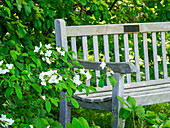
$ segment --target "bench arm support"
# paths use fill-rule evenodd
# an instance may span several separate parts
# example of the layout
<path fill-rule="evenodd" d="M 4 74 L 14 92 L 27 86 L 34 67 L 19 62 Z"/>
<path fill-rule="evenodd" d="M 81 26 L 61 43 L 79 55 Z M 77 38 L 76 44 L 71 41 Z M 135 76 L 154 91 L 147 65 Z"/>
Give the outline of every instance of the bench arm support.
<path fill-rule="evenodd" d="M 130 62 L 107 62 L 106 65 L 108 67 L 112 69 L 110 70 L 112 70 L 116 73 L 122 73 L 120 74 L 130 73 L 134 73 L 136 72 L 136 68 L 134 64 Z M 82 65 L 83 65 L 85 69 L 101 70 L 105 70 L 100 67 L 101 62 L 89 61 L 87 61 L 79 59 L 74 59 L 76 60 Z M 77 68 L 82 68 L 82 67 L 75 65 L 73 65 Z"/>

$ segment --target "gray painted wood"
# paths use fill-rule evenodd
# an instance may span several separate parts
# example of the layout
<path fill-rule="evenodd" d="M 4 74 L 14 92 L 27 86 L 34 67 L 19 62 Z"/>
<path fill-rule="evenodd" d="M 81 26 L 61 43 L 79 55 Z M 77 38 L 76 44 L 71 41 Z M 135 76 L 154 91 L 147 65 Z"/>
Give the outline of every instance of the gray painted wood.
<path fill-rule="evenodd" d="M 83 36 L 82 39 L 83 53 L 84 60 L 86 60 L 87 62 L 88 58 L 88 51 L 87 40 L 87 36 Z M 90 86 L 90 80 L 87 80 L 85 81 L 87 86 Z M 88 71 L 88 70 L 87 69 L 87 71 Z"/>
<path fill-rule="evenodd" d="M 67 52 L 68 50 L 67 38 L 66 29 L 66 25 L 64 20 L 60 19 L 56 19 L 54 22 L 55 26 L 55 34 L 56 42 L 56 46 L 60 46 L 64 47 Z"/>
<path fill-rule="evenodd" d="M 156 32 L 153 32 L 152 35 L 152 42 L 153 50 L 153 54 L 154 68 L 154 73 L 156 81 L 158 79 L 159 79 L 158 65 L 157 56 L 157 45 L 156 36 Z"/>
<path fill-rule="evenodd" d="M 67 36 L 81 36 L 96 35 L 100 35 L 117 34 L 123 34 L 124 32 L 124 26 L 129 25 L 139 25 L 139 32 L 151 32 L 166 31 L 170 31 L 170 22 L 162 22 L 160 23 L 136 23 L 120 24 L 116 24 L 100 25 L 92 25 L 76 26 L 69 26 L 65 29 L 67 29 Z"/>
<path fill-rule="evenodd" d="M 71 107 L 69 106 L 68 105 L 65 99 L 65 94 L 67 93 L 63 92 L 60 92 L 60 96 L 61 96 L 64 98 L 60 100 L 60 108 L 59 117 L 61 118 L 59 118 L 61 125 L 62 123 L 63 128 L 66 128 L 66 123 L 71 121 Z"/>
<path fill-rule="evenodd" d="M 77 48 L 76 41 L 76 37 L 71 37 L 71 47 L 73 52 L 74 50 L 75 54 L 72 55 L 74 59 L 77 59 Z"/>
<path fill-rule="evenodd" d="M 109 62 L 110 61 L 109 58 L 109 48 L 108 39 L 108 35 L 103 35 L 104 51 L 105 61 L 105 62 Z M 111 86 L 111 84 L 108 78 L 107 78 L 106 82 L 107 86 Z M 110 76 L 110 72 L 107 72 L 106 75 L 109 76 Z"/>
<path fill-rule="evenodd" d="M 95 62 L 99 62 L 99 56 L 98 43 L 98 37 L 97 36 L 93 36 L 93 46 L 94 56 L 94 60 Z M 100 77 L 100 71 L 98 70 L 96 70 L 95 73 L 97 77 Z M 96 80 L 96 85 L 98 88 L 98 84 L 99 80 L 97 78 Z"/>
<path fill-rule="evenodd" d="M 138 33 L 134 33 L 133 35 L 134 39 L 134 49 L 135 61 L 136 71 L 137 69 L 136 76 L 136 82 L 139 82 L 140 80 L 140 69 L 139 60 L 139 56 L 138 43 Z"/>
<path fill-rule="evenodd" d="M 124 126 L 123 120 L 119 118 L 119 111 L 122 106 L 123 108 L 123 104 L 122 104 L 117 100 L 117 96 L 119 96 L 123 98 L 124 100 L 124 76 L 125 75 L 121 74 L 116 73 L 115 75 L 114 73 L 114 77 L 118 83 L 118 87 L 115 83 L 115 85 L 112 89 L 112 112 L 111 127 L 114 128 L 123 128 Z"/>
<path fill-rule="evenodd" d="M 165 38 L 165 32 L 161 32 L 161 40 L 162 48 L 162 52 L 163 66 L 163 71 L 164 79 L 168 78 L 168 73 L 167 70 L 168 72 L 167 68 L 167 64 L 166 51 Z"/>
<path fill-rule="evenodd" d="M 120 62 L 119 52 L 119 48 L 118 35 L 116 33 L 114 36 L 114 48 L 115 58 L 115 62 Z"/>
<path fill-rule="evenodd" d="M 136 72 L 136 68 L 134 64 L 130 62 L 107 62 L 106 65 L 107 66 L 111 68 L 115 73 L 132 73 Z M 89 61 L 82 60 L 80 59 L 76 59 L 80 64 L 84 66 L 85 69 L 101 70 L 105 70 L 106 69 L 102 69 L 100 66 L 101 62 Z M 84 67 L 80 67 L 75 65 L 76 68 L 82 68 Z"/>
<path fill-rule="evenodd" d="M 129 51 L 128 38 L 128 34 L 126 34 L 128 33 L 124 34 L 124 43 L 125 57 L 125 61 L 128 62 L 129 62 Z M 127 83 L 130 83 L 131 81 L 131 75 L 129 74 L 126 75 Z"/>
<path fill-rule="evenodd" d="M 150 79 L 149 64 L 149 61 L 148 56 L 149 58 L 148 53 L 148 48 L 147 37 L 147 33 L 143 33 L 143 49 L 144 53 L 143 51 L 144 55 L 144 59 L 145 71 L 145 77 L 146 81 L 149 81 Z"/>

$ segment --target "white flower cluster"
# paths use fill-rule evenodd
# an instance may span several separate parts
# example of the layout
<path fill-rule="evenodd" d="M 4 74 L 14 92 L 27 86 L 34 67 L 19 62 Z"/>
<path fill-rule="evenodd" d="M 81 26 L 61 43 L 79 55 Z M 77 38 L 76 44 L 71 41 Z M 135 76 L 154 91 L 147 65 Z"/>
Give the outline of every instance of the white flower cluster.
<path fill-rule="evenodd" d="M 6 118 L 6 115 L 1 114 L 1 116 L 0 121 L 4 123 L 3 124 L 1 123 L 0 123 L 2 127 L 8 127 L 8 125 L 12 125 L 14 123 L 14 119 L 13 121 L 11 117 L 11 119 Z"/>
<path fill-rule="evenodd" d="M 62 76 L 60 76 L 57 72 L 57 70 L 51 70 L 49 71 L 40 73 L 39 78 L 40 80 L 41 78 L 42 83 L 41 81 L 41 85 L 42 85 L 46 86 L 47 82 L 46 84 L 47 79 L 49 83 L 60 83 L 58 82 L 62 80 Z M 45 77 L 46 76 L 48 77 Z"/>
<path fill-rule="evenodd" d="M 10 68 L 11 70 L 13 66 L 13 64 L 6 64 L 7 69 L 4 69 L 0 68 L 0 74 L 7 74 L 5 73 L 9 72 Z M 4 61 L 2 59 L 0 62 L 0 67 L 2 65 Z"/>
<path fill-rule="evenodd" d="M 86 75 L 87 80 L 91 79 L 92 76 L 91 75 L 88 71 L 86 73 L 84 67 L 83 69 L 80 69 L 80 73 Z"/>
<path fill-rule="evenodd" d="M 56 47 L 57 51 L 63 56 L 65 56 L 65 51 L 61 51 L 61 47 Z"/>

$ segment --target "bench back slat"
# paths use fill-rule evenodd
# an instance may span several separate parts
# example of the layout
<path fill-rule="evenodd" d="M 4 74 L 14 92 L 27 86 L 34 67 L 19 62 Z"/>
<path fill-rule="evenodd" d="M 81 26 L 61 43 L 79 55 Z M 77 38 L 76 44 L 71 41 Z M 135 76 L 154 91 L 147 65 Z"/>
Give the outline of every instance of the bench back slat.
<path fill-rule="evenodd" d="M 157 43 L 156 36 L 156 32 L 152 32 L 152 43 L 153 51 L 153 55 L 154 69 L 154 73 L 156 81 L 158 79 L 159 79 L 158 65 L 157 56 Z"/>
<path fill-rule="evenodd" d="M 124 44 L 125 58 L 125 62 L 129 62 L 129 46 L 128 39 L 128 35 L 126 32 L 124 35 Z M 126 75 L 127 79 L 127 83 L 130 83 L 131 81 L 131 74 L 128 74 Z"/>
<path fill-rule="evenodd" d="M 94 35 L 96 36 L 93 36 L 93 46 L 94 56 L 94 60 L 95 62 L 99 62 L 99 53 L 98 40 L 98 36 Z M 96 76 L 100 77 L 100 71 L 96 70 L 95 72 Z M 96 85 L 98 88 L 98 81 L 100 80 L 96 79 Z"/>
<path fill-rule="evenodd" d="M 84 60 L 88 60 L 88 51 L 87 40 L 87 36 L 83 36 L 82 38 L 82 42 L 83 52 L 83 56 Z M 85 81 L 87 86 L 90 86 L 90 80 L 87 80 Z"/>
<path fill-rule="evenodd" d="M 109 48 L 108 39 L 108 35 L 103 35 L 104 51 L 105 61 L 106 62 L 110 62 L 109 57 Z M 110 86 L 111 85 L 109 80 L 107 77 L 106 83 L 107 81 L 107 86 Z M 110 76 L 110 72 L 107 72 L 106 75 L 109 76 Z"/>
<path fill-rule="evenodd" d="M 150 79 L 149 64 L 148 52 L 148 48 L 147 37 L 147 33 L 143 33 L 143 48 L 144 58 L 145 72 L 145 77 L 146 81 L 149 81 Z"/>
<path fill-rule="evenodd" d="M 71 47 L 73 52 L 74 50 L 75 54 L 73 54 L 73 58 L 76 59 L 77 59 L 77 48 L 76 41 L 76 37 L 71 37 Z"/>
<path fill-rule="evenodd" d="M 134 50 L 135 60 L 136 70 L 137 68 L 136 77 L 136 82 L 139 82 L 140 80 L 140 70 L 139 59 L 139 55 L 138 42 L 138 33 L 134 33 L 133 35 L 134 41 Z"/>
<path fill-rule="evenodd" d="M 114 48 L 115 58 L 115 62 L 120 62 L 119 49 L 118 35 L 116 33 L 114 36 Z"/>
<path fill-rule="evenodd" d="M 162 53 L 163 65 L 163 69 L 164 79 L 168 78 L 167 67 L 166 53 L 166 49 L 165 38 L 165 32 L 161 32 L 161 39 L 162 49 Z"/>

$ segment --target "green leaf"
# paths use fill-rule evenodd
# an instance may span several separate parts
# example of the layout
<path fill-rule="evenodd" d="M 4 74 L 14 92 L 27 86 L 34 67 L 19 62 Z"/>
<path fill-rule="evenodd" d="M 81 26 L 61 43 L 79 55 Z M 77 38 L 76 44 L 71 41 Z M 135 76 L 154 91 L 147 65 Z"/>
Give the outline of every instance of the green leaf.
<path fill-rule="evenodd" d="M 42 118 L 39 119 L 41 126 L 43 126 L 48 125 L 48 121 L 46 119 Z"/>
<path fill-rule="evenodd" d="M 127 99 L 127 101 L 132 108 L 134 109 L 136 105 L 136 101 L 135 98 L 134 98 L 130 96 L 128 96 Z"/>
<path fill-rule="evenodd" d="M 42 91 L 41 87 L 37 84 L 31 84 L 31 85 L 37 92 L 41 93 Z"/>
<path fill-rule="evenodd" d="M 17 87 L 15 89 L 17 96 L 21 101 L 22 98 L 22 94 L 21 90 Z"/>
<path fill-rule="evenodd" d="M 69 128 L 76 128 L 74 127 L 70 124 L 70 123 L 69 121 L 67 124 L 66 122 L 66 127 Z"/>
<path fill-rule="evenodd" d="M 23 53 L 22 56 L 28 56 L 28 54 L 27 53 Z"/>
<path fill-rule="evenodd" d="M 24 70 L 24 64 L 17 62 L 13 63 L 17 66 L 15 67 L 18 67 L 21 71 Z"/>
<path fill-rule="evenodd" d="M 119 112 L 119 117 L 121 117 L 125 119 L 126 119 L 130 116 L 131 110 L 128 108 L 122 107 Z"/>
<path fill-rule="evenodd" d="M 76 128 L 82 128 L 81 125 L 80 121 L 76 118 L 73 118 L 72 123 L 73 127 Z"/>
<path fill-rule="evenodd" d="M 70 96 L 74 93 L 73 92 L 71 88 L 69 87 L 67 87 L 67 91 Z"/>
<path fill-rule="evenodd" d="M 37 59 L 37 67 L 41 67 L 41 63 L 40 59 Z"/>
<path fill-rule="evenodd" d="M 84 68 L 83 64 L 82 66 L 78 61 L 74 61 L 71 63 L 80 67 L 83 67 Z"/>
<path fill-rule="evenodd" d="M 108 78 L 112 86 L 114 87 L 115 83 L 118 85 L 117 81 L 111 76 L 108 77 Z"/>
<path fill-rule="evenodd" d="M 87 121 L 82 117 L 78 118 L 81 124 L 84 128 L 89 128 L 89 125 Z"/>
<path fill-rule="evenodd" d="M 58 107 L 58 103 L 59 101 L 53 98 L 49 98 L 53 104 L 57 107 Z"/>
<path fill-rule="evenodd" d="M 5 1 L 9 7 L 10 8 L 11 8 L 11 4 L 9 0 L 5 0 Z"/>
<path fill-rule="evenodd" d="M 15 62 L 17 59 L 17 54 L 16 56 L 15 50 L 12 50 L 11 49 L 10 54 L 12 57 Z"/>
<path fill-rule="evenodd" d="M 84 7 L 87 3 L 86 0 L 81 0 L 81 3 Z"/>
<path fill-rule="evenodd" d="M 71 98 L 71 102 L 75 108 L 79 108 L 79 105 L 77 101 L 73 98 Z"/>
<path fill-rule="evenodd" d="M 118 101 L 127 106 L 128 107 L 130 106 L 119 96 L 117 96 Z"/>
<path fill-rule="evenodd" d="M 50 113 L 51 109 L 51 104 L 49 100 L 45 100 L 45 106 L 48 113 Z"/>
<path fill-rule="evenodd" d="M 166 128 L 170 127 L 170 119 L 168 120 L 164 123 L 162 127 L 165 128 Z"/>
<path fill-rule="evenodd" d="M 16 0 L 17 5 L 17 9 L 20 11 L 21 11 L 22 5 L 22 0 Z"/>
<path fill-rule="evenodd" d="M 6 90 L 6 91 L 5 95 L 8 99 L 9 97 L 13 92 L 13 88 L 12 87 L 8 87 Z"/>
<path fill-rule="evenodd" d="M 35 56 L 31 56 L 31 58 L 36 64 L 37 62 L 37 58 Z"/>
<path fill-rule="evenodd" d="M 4 7 L 5 11 L 7 12 L 9 17 L 11 17 L 11 12 L 9 8 L 8 7 Z"/>
<path fill-rule="evenodd" d="M 99 81 L 98 86 L 100 87 L 104 87 L 104 80 L 101 78 Z"/>
<path fill-rule="evenodd" d="M 97 93 L 97 91 L 95 87 L 93 86 L 89 86 L 89 89 L 94 92 Z"/>
<path fill-rule="evenodd" d="M 25 11 L 27 16 L 31 13 L 31 8 L 30 7 L 26 5 L 27 6 L 24 6 Z"/>
<path fill-rule="evenodd" d="M 25 29 L 19 26 L 17 27 L 18 29 L 19 34 L 18 32 L 20 38 L 23 38 L 26 34 L 27 33 Z"/>

